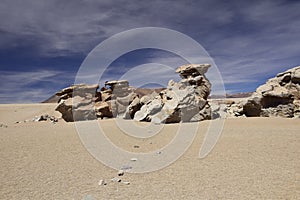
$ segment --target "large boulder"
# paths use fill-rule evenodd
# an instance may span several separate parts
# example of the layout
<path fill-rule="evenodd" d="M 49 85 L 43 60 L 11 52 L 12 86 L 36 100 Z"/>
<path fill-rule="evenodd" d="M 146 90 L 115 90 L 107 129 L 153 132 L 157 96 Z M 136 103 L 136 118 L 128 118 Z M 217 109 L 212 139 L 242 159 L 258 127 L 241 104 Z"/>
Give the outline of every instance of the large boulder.
<path fill-rule="evenodd" d="M 300 82 L 299 80 L 300 66 L 299 66 L 278 74 L 277 73 L 276 77 L 269 79 L 265 84 L 258 87 L 256 91 L 243 105 L 243 110 L 240 110 L 239 115 L 245 115 L 249 117 L 256 117 L 260 116 L 269 117 L 273 116 L 290 117 L 297 117 L 299 112 L 298 111 L 299 109 L 298 104 L 300 97 Z"/>
<path fill-rule="evenodd" d="M 97 84 L 93 85 L 80 84 L 76 85 L 73 85 L 69 87 L 65 88 L 60 91 L 56 93 L 56 95 L 61 97 L 58 106 L 56 107 L 56 111 L 59 111 L 62 115 L 62 117 L 65 121 L 70 122 L 80 120 L 91 120 L 96 118 L 95 112 L 94 112 L 93 108 L 92 103 L 96 101 L 100 98 L 100 93 L 96 90 L 100 87 Z"/>
<path fill-rule="evenodd" d="M 61 112 L 63 119 L 68 122 L 85 120 L 89 120 L 99 118 L 123 117 L 125 114 L 129 105 L 137 96 L 132 90 L 129 86 L 128 81 L 124 80 L 117 80 L 113 81 L 105 82 L 105 87 L 101 88 L 101 91 L 96 91 L 99 89 L 99 85 L 84 85 L 86 84 L 73 85 L 62 90 L 56 93 L 60 98 L 59 104 L 56 109 L 57 111 Z M 133 118 L 133 112 L 136 112 L 140 108 L 135 106 L 132 109 L 130 114 Z"/>
<path fill-rule="evenodd" d="M 66 121 L 69 122 L 85 120 L 89 120 L 96 119 L 96 117 L 95 113 L 93 109 L 92 102 L 93 102 L 92 98 L 77 96 L 72 97 L 74 98 L 69 98 L 65 100 L 62 100 L 58 105 L 55 110 L 60 112 L 62 114 L 62 118 Z"/>
<path fill-rule="evenodd" d="M 127 107 L 125 112 L 124 114 L 124 118 L 127 119 L 133 119 L 135 114 L 139 109 L 140 111 L 140 109 L 142 105 L 138 96 L 136 96 L 132 101 L 128 107 Z"/>
<path fill-rule="evenodd" d="M 133 101 L 137 96 L 133 91 L 133 89 L 129 87 L 129 82 L 126 80 L 113 80 L 115 81 L 111 81 L 104 83 L 107 88 L 108 86 L 111 91 L 110 104 L 111 102 L 111 110 L 113 117 L 128 118 L 127 108 Z M 132 112 L 135 112 L 137 108 L 134 105 L 133 107 L 129 114 L 131 116 L 133 115 Z"/>
<path fill-rule="evenodd" d="M 211 87 L 210 83 L 204 74 L 206 73 L 210 66 L 209 64 L 191 64 L 180 66 L 176 71 L 182 79 L 181 81 L 177 83 L 172 80 L 169 81 L 167 89 L 163 90 L 156 96 L 143 97 L 140 101 L 141 109 L 134 114 L 134 119 L 140 121 L 151 121 L 155 123 L 171 123 L 195 121 L 199 121 L 211 118 L 211 114 L 210 107 L 207 102 L 207 98 L 209 95 Z M 133 105 L 128 106 L 132 107 Z"/>
<path fill-rule="evenodd" d="M 244 114 L 248 117 L 255 117 L 260 116 L 262 107 L 261 104 L 261 98 L 256 96 L 251 98 L 243 105 L 243 114 Z"/>
<path fill-rule="evenodd" d="M 191 77 L 196 77 L 204 75 L 208 70 L 211 66 L 210 64 L 186 64 L 181 66 L 176 69 L 176 73 L 179 73 L 180 75 L 183 79 L 187 79 Z"/>

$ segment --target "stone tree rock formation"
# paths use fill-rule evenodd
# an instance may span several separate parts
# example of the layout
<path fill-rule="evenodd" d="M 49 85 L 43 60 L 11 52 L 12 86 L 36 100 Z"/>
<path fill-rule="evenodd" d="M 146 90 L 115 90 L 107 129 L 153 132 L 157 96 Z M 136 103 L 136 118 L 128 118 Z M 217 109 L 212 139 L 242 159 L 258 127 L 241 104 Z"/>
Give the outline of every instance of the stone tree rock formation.
<path fill-rule="evenodd" d="M 275 116 L 288 117 L 300 117 L 300 106 L 299 102 L 300 98 L 300 66 L 299 66 L 278 74 L 277 76 L 268 80 L 265 84 L 258 87 L 256 91 L 246 102 L 239 106 L 243 109 L 238 111 L 240 113 L 235 115 L 245 115 L 249 117 L 256 117 L 260 116 L 267 117 Z"/>
<path fill-rule="evenodd" d="M 210 93 L 211 85 L 207 78 L 204 76 L 210 66 L 209 64 L 191 64 L 187 65 L 183 65 L 175 71 L 180 74 L 182 80 L 177 83 L 172 80 L 169 81 L 167 89 L 162 91 L 157 95 L 153 94 L 134 101 L 128 107 L 125 117 L 134 116 L 133 118 L 138 121 L 151 121 L 155 123 L 171 123 L 195 121 L 199 121 L 211 118 L 211 111 L 207 99 Z M 133 110 L 138 110 L 134 114 Z M 136 109 L 140 106 L 140 110 Z"/>
<path fill-rule="evenodd" d="M 115 117 L 127 119 L 134 119 L 138 121 L 151 121 L 155 123 L 173 123 L 180 122 L 199 121 L 207 119 L 211 119 L 211 109 L 207 101 L 207 99 L 210 93 L 211 85 L 205 75 L 210 66 L 209 64 L 190 64 L 179 67 L 176 72 L 180 74 L 182 80 L 177 83 L 172 80 L 169 81 L 167 89 L 152 90 L 153 93 L 142 96 L 137 95 L 142 92 L 135 93 L 133 88 L 129 86 L 128 80 L 109 81 L 105 83 L 105 87 L 98 91 L 99 85 L 87 85 L 83 84 L 70 86 L 55 94 L 60 96 L 59 103 L 56 110 L 62 113 L 62 117 L 66 122 L 85 120 L 90 120 L 100 118 L 110 118 Z"/>

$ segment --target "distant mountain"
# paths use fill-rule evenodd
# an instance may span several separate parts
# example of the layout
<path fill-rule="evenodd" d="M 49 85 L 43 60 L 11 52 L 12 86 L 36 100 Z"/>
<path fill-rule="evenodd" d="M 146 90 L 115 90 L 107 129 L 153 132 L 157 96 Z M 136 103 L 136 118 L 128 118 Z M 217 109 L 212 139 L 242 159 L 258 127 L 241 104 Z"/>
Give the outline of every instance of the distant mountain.
<path fill-rule="evenodd" d="M 254 93 L 252 92 L 246 92 L 242 93 L 230 94 L 226 94 L 226 98 L 244 98 L 249 97 Z"/>
<path fill-rule="evenodd" d="M 55 95 L 53 95 L 47 99 L 41 102 L 42 103 L 58 103 L 58 101 L 60 98 L 60 97 L 54 94 Z"/>
<path fill-rule="evenodd" d="M 244 98 L 249 97 L 254 93 L 252 92 L 243 92 L 243 93 L 227 94 L 226 93 L 226 98 Z M 224 96 L 222 95 L 212 95 L 208 97 L 210 98 L 208 99 L 215 99 L 224 98 Z"/>

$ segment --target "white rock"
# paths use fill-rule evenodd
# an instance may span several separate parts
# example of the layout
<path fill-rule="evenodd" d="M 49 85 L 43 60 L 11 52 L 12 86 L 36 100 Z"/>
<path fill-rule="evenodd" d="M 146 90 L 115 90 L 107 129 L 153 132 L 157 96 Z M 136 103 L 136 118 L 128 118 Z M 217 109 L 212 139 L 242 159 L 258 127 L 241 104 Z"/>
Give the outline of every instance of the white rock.
<path fill-rule="evenodd" d="M 121 182 L 121 179 L 117 178 L 119 177 L 115 177 L 110 180 L 113 182 Z"/>
<path fill-rule="evenodd" d="M 132 169 L 132 166 L 126 165 L 125 165 L 121 167 L 121 170 L 123 170 L 127 171 Z"/>
<path fill-rule="evenodd" d="M 118 172 L 118 176 L 123 176 L 124 174 L 124 170 L 119 170 Z"/>
<path fill-rule="evenodd" d="M 99 186 L 104 185 L 105 185 L 105 181 L 101 179 L 102 180 L 99 180 L 98 184 Z"/>

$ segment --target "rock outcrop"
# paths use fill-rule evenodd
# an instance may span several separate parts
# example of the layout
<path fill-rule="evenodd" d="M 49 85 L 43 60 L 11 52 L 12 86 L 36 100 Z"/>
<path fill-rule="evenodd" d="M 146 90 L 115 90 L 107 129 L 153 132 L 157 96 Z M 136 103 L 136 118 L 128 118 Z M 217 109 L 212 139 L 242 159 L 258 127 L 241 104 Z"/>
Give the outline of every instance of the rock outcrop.
<path fill-rule="evenodd" d="M 110 81 L 105 83 L 99 92 L 99 85 L 89 85 L 81 84 L 68 87 L 55 94 L 59 97 L 59 104 L 55 110 L 61 112 L 63 119 L 68 122 L 73 121 L 109 118 L 115 117 L 140 121 L 150 121 L 156 123 L 167 123 L 190 122 L 219 118 L 232 117 L 270 117 L 275 116 L 300 118 L 300 66 L 291 69 L 281 73 L 277 74 L 277 76 L 268 80 L 265 84 L 259 87 L 248 99 L 244 100 L 231 102 L 227 100 L 225 103 L 213 101 L 209 104 L 207 100 L 211 89 L 211 85 L 205 75 L 211 65 L 207 64 L 189 64 L 178 67 L 176 71 L 183 80 L 176 82 L 170 80 L 166 89 L 161 88 L 154 90 L 142 89 L 137 92 L 134 88 L 130 87 L 128 81 L 124 80 Z"/>
<path fill-rule="evenodd" d="M 129 86 L 129 82 L 126 80 L 122 80 L 118 81 L 110 81 L 105 83 L 106 88 L 108 86 L 111 91 L 110 103 L 111 105 L 111 110 L 113 117 L 117 117 L 124 118 L 125 116 L 126 110 L 129 105 L 137 96 Z"/>
<path fill-rule="evenodd" d="M 300 103 L 299 105 L 300 93 L 300 66 L 299 66 L 278 74 L 277 76 L 268 80 L 264 85 L 259 86 L 254 94 L 244 103 L 237 105 L 242 108 L 235 114 L 239 116 L 244 115 L 248 117 L 257 117 L 261 116 L 266 117 L 278 116 L 291 118 L 292 117 L 299 117 L 300 109 L 299 111 Z M 236 105 L 233 105 L 228 108 L 228 112 L 232 111 Z"/>
<path fill-rule="evenodd" d="M 96 115 L 94 110 L 93 107 L 94 102 L 96 102 L 100 100 L 100 93 L 96 91 L 99 87 L 99 85 L 89 85 L 81 84 L 79 85 L 73 85 L 64 89 L 59 92 L 56 93 L 57 96 L 60 96 L 59 104 L 56 108 L 56 111 L 58 111 L 62 114 L 62 118 L 66 121 L 68 122 L 85 120 L 89 120 L 96 119 Z"/>
<path fill-rule="evenodd" d="M 211 119 L 211 109 L 207 99 L 210 93 L 211 85 L 205 75 L 210 66 L 209 64 L 190 64 L 179 67 L 176 72 L 180 74 L 182 80 L 177 83 L 170 79 L 167 89 L 152 90 L 151 94 L 138 95 L 126 80 L 110 81 L 105 83 L 105 86 L 99 91 L 99 85 L 87 85 L 83 84 L 77 85 L 73 85 L 55 94 L 60 97 L 56 110 L 62 113 L 62 118 L 67 122 L 84 120 L 90 120 L 100 118 L 110 118 L 115 117 L 127 119 L 134 119 L 138 121 L 151 121 L 155 123 L 173 123 L 180 122 L 199 121 L 207 119 Z"/>
<path fill-rule="evenodd" d="M 62 118 L 67 122 L 87 120 L 91 120 L 101 118 L 124 117 L 124 115 L 128 106 L 133 100 L 137 95 L 133 92 L 129 85 L 128 81 L 124 80 L 118 81 L 110 81 L 105 83 L 105 87 L 98 91 L 100 85 L 84 85 L 86 84 L 73 85 L 62 90 L 56 93 L 57 96 L 60 96 L 59 103 L 56 109 L 58 111 L 62 114 Z"/>
<path fill-rule="evenodd" d="M 169 81 L 167 89 L 163 90 L 157 95 L 153 94 L 148 96 L 135 101 L 129 105 L 130 111 L 135 110 L 131 108 L 140 106 L 140 110 L 136 111 L 135 113 L 131 112 L 126 115 L 127 117 L 134 115 L 134 119 L 138 121 L 151 121 L 155 123 L 171 123 L 195 121 L 199 121 L 211 118 L 211 110 L 209 105 L 207 102 L 207 97 L 209 96 L 211 85 L 207 78 L 204 76 L 210 66 L 209 64 L 188 64 L 180 67 L 175 71 L 181 75 L 182 80 L 177 83 L 172 80 Z"/>

